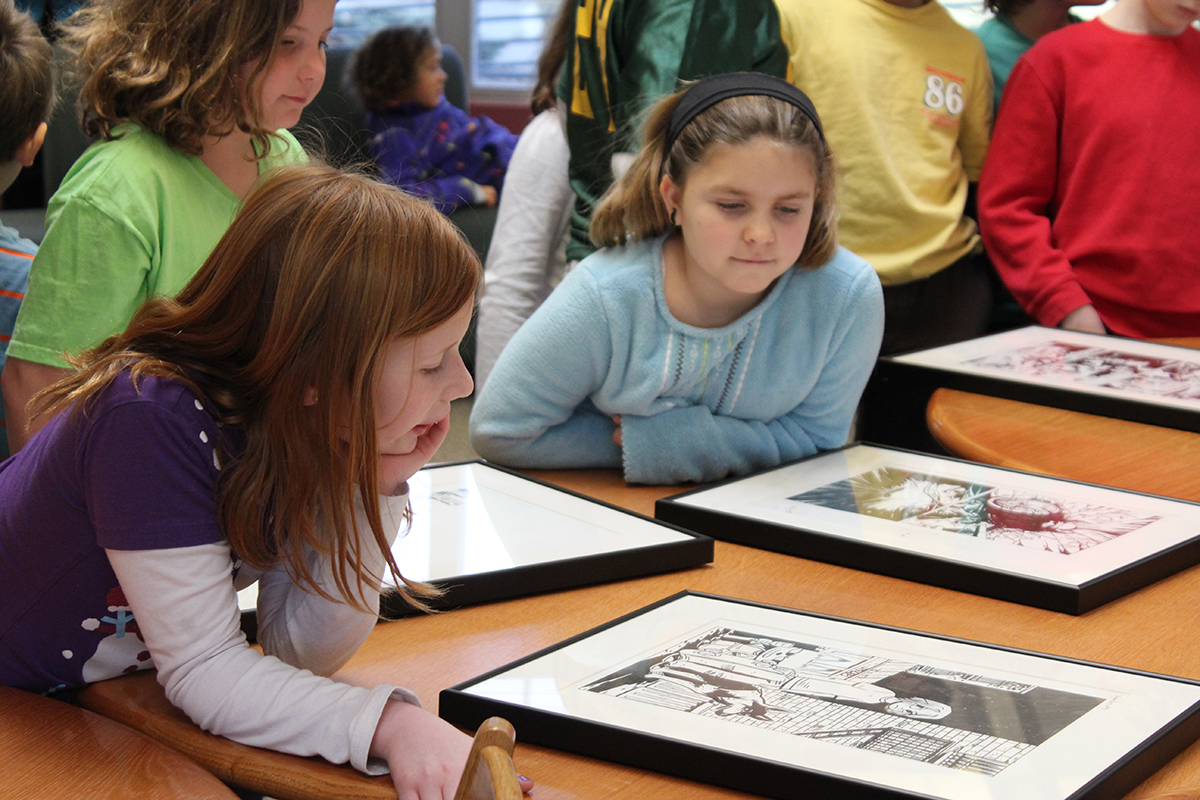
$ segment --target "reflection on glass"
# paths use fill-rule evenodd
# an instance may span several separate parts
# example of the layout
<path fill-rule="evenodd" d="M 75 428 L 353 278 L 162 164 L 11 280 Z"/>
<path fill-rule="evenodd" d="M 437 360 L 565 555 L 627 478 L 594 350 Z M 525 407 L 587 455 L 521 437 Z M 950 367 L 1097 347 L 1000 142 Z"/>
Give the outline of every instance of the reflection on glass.
<path fill-rule="evenodd" d="M 481 683 L 473 690 L 501 702 L 527 706 L 547 711 L 565 713 L 566 708 L 556 681 L 551 677 L 518 678 L 514 677 L 496 677 Z"/>
<path fill-rule="evenodd" d="M 423 472 L 409 482 L 413 517 L 411 531 L 397 540 L 393 554 L 404 575 L 421 581 L 472 574 L 513 567 L 514 563 L 497 531 L 474 476 L 468 468 Z M 446 481 L 443 474 L 451 470 L 453 482 Z"/>
<path fill-rule="evenodd" d="M 618 551 L 623 549 L 680 541 L 685 535 L 654 522 L 591 503 L 583 503 L 571 496 L 478 463 L 426 469 L 409 481 L 413 518 L 411 531 L 397 540 L 393 553 L 404 575 L 419 580 L 438 580 Z"/>

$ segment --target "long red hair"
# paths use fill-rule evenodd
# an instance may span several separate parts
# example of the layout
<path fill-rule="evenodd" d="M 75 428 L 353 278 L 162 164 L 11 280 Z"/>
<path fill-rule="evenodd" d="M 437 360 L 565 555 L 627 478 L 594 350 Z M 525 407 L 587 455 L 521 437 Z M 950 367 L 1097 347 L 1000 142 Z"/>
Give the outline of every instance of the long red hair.
<path fill-rule="evenodd" d="M 376 499 L 378 455 L 374 401 L 384 350 L 393 339 L 417 336 L 445 322 L 473 298 L 482 272 L 477 256 L 454 226 L 432 207 L 378 181 L 321 165 L 286 166 L 271 174 L 253 194 L 200 270 L 176 298 L 147 300 L 125 331 L 77 358 L 78 372 L 36 398 L 36 414 L 71 408 L 85 414 L 89 400 L 125 369 L 135 378 L 154 374 L 184 381 L 209 400 L 222 423 L 241 425 L 247 444 L 239 454 L 225 450 L 217 505 L 225 536 L 240 559 L 261 568 L 284 561 L 294 578 L 311 587 L 314 581 L 304 556 L 305 546 L 334 559 L 338 591 L 359 608 L 364 584 L 380 589 L 383 576 L 369 575 L 360 546 L 380 547 L 402 593 L 416 604 L 436 590 L 404 579 L 390 556 Z M 373 537 L 357 535 L 352 510 L 354 491 L 361 493 Z M 314 390 L 320 402 L 312 406 L 301 401 Z"/>

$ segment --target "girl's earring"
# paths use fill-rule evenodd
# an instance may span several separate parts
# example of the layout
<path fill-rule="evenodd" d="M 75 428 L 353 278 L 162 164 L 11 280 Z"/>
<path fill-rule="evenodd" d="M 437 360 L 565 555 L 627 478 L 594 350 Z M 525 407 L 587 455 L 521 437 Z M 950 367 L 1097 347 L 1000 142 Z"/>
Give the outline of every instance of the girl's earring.
<path fill-rule="evenodd" d="M 679 228 L 679 226 L 676 220 L 676 213 L 677 209 L 672 209 L 670 215 L 670 221 L 673 227 Z"/>

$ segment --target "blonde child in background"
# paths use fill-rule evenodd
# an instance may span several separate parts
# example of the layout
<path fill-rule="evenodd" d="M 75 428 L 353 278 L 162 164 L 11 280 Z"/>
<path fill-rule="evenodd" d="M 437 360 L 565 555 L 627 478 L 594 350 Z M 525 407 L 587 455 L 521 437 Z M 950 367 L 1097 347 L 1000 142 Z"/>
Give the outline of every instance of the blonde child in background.
<path fill-rule="evenodd" d="M 330 679 L 372 631 L 387 576 L 416 604 L 434 590 L 404 579 L 391 555 L 391 543 L 409 516 L 406 481 L 428 461 L 448 433 L 450 401 L 470 393 L 472 383 L 457 349 L 469 322 L 480 270 L 478 259 L 449 222 L 429 206 L 374 180 L 313 164 L 278 169 L 250 198 L 212 254 L 176 299 L 149 299 L 125 331 L 78 357 L 75 373 L 40 397 L 41 408 L 59 412 L 0 472 L 0 684 L 43 692 L 108 679 L 136 669 L 155 668 L 168 698 L 206 730 L 255 746 L 326 759 L 377 774 L 389 770 L 400 798 L 452 797 L 470 747 L 471 738 L 423 709 L 412 692 L 395 686 L 357 687 Z M 259 653 L 240 631 L 236 591 L 258 581 Z"/>
<path fill-rule="evenodd" d="M 1140 338 L 1200 336 L 1200 250 L 1197 246 L 1194 215 L 1200 204 L 1200 32 L 1192 25 L 1200 14 L 1200 0 L 1120 0 L 1097 19 L 1069 26 L 1044 37 L 1020 59 L 1009 78 L 980 185 L 979 208 L 983 237 L 996 269 L 1015 297 L 1040 324 L 1094 333 L 1110 332 Z"/>
<path fill-rule="evenodd" d="M 486 117 L 471 117 L 448 101 L 443 92 L 447 76 L 441 65 L 442 47 L 430 29 L 418 27 L 396 27 L 380 30 L 367 39 L 356 54 L 352 71 L 355 87 L 367 111 L 365 123 L 371 134 L 369 148 L 384 180 L 428 200 L 446 214 L 469 205 L 495 206 L 518 136 Z"/>
<path fill-rule="evenodd" d="M 66 21 L 64 42 L 75 51 L 75 70 L 81 82 L 79 109 L 85 133 L 97 141 L 78 159 L 49 203 L 46 234 L 32 268 L 29 288 L 11 341 L 4 377 L 9 444 L 15 452 L 38 427 L 26 428 L 26 404 L 35 393 L 69 374 L 65 355 L 77 353 L 124 329 L 140 303 L 152 296 L 174 294 L 190 279 L 232 221 L 239 204 L 268 167 L 306 158 L 297 141 L 282 129 L 293 126 L 324 82 L 326 38 L 332 26 L 334 0 L 96 0 Z"/>
<path fill-rule="evenodd" d="M 475 403 L 470 423 L 472 444 L 484 458 L 520 467 L 622 467 L 627 481 L 640 484 L 707 481 L 768 467 L 845 443 L 855 408 L 878 353 L 883 321 L 880 284 L 870 264 L 836 245 L 835 165 L 816 112 L 806 96 L 784 80 L 756 73 L 736 73 L 703 79 L 657 103 L 648 117 L 642 150 L 593 215 L 592 236 L 603 249 L 580 263 L 511 339 Z"/>
<path fill-rule="evenodd" d="M 0 194 L 16 180 L 22 168 L 31 166 L 43 142 L 54 101 L 54 66 L 52 49 L 28 14 L 17 11 L 11 0 L 0 0 L 0 119 L 5 123 L 0 129 Z M 0 371 L 4 364 L 8 344 L 27 285 L 30 266 L 37 247 L 32 241 L 22 238 L 17 231 L 0 223 Z M 0 461 L 8 457 L 9 451 L 4 431 L 5 417 L 0 405 Z"/>

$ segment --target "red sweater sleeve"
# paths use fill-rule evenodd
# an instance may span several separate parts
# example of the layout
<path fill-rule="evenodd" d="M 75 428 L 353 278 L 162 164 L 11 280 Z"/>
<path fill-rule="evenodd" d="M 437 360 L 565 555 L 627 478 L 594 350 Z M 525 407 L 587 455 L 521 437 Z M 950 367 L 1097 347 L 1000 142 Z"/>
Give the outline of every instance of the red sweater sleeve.
<path fill-rule="evenodd" d="M 1072 310 L 1092 302 L 1077 279 L 1065 254 L 1055 246 L 1051 222 L 1058 176 L 1059 142 L 1063 103 L 1024 58 L 1014 68 L 1008 80 L 980 182 L 978 200 L 982 238 L 999 275 L 1022 306 L 1042 324 L 1055 327 Z"/>

